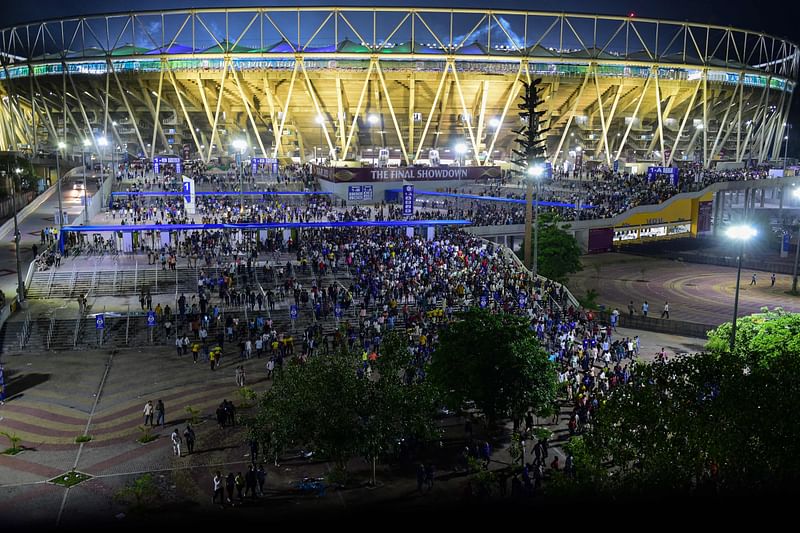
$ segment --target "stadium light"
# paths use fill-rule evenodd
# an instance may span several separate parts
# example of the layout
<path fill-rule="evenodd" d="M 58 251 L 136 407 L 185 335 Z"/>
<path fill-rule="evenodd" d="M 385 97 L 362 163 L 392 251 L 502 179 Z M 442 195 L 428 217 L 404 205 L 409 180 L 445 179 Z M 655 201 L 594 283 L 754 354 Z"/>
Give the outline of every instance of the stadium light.
<path fill-rule="evenodd" d="M 466 144 L 463 143 L 459 143 L 455 145 L 455 152 L 460 155 L 466 154 L 467 148 Z"/>
<path fill-rule="evenodd" d="M 83 139 L 82 143 L 84 147 L 87 147 L 91 145 L 91 141 L 88 139 Z"/>
<path fill-rule="evenodd" d="M 576 150 L 576 152 L 580 153 L 582 151 L 582 147 L 581 146 L 577 146 L 575 150 Z"/>
<path fill-rule="evenodd" d="M 376 114 L 372 114 L 368 115 L 367 120 L 370 125 L 374 125 L 378 123 L 380 119 L 379 118 Z"/>
<path fill-rule="evenodd" d="M 99 146 L 104 147 L 108 145 L 108 141 L 106 137 L 99 137 L 97 140 Z"/>
<path fill-rule="evenodd" d="M 738 225 L 727 228 L 726 236 L 730 239 L 740 242 L 740 247 L 738 256 L 738 260 L 734 305 L 734 310 L 730 341 L 730 352 L 734 352 L 737 321 L 740 282 L 742 262 L 742 257 L 745 243 L 757 234 L 757 230 L 751 226 L 745 225 Z"/>
<path fill-rule="evenodd" d="M 246 141 L 242 139 L 235 139 L 232 143 L 233 148 L 242 153 L 246 150 L 248 145 Z"/>
<path fill-rule="evenodd" d="M 324 122 L 324 117 L 321 115 L 317 115 L 315 118 L 316 123 L 320 125 L 322 125 Z"/>
<path fill-rule="evenodd" d="M 544 167 L 543 166 L 539 164 L 535 164 L 535 165 L 530 166 L 527 171 L 529 175 L 533 177 L 534 178 L 539 178 L 543 175 L 544 171 Z"/>
<path fill-rule="evenodd" d="M 498 128 L 500 125 L 500 121 L 498 118 L 494 117 L 489 120 L 489 126 L 492 128 Z"/>
<path fill-rule="evenodd" d="M 66 147 L 66 143 L 62 141 L 59 141 L 57 144 L 58 149 L 60 150 L 64 150 Z"/>

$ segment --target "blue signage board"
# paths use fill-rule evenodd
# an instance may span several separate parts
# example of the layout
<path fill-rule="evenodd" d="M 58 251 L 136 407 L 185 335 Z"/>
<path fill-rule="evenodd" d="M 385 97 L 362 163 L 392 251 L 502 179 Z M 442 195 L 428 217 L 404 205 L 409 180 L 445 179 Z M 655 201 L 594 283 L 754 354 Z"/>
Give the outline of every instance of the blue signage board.
<path fill-rule="evenodd" d="M 617 159 L 616 158 L 613 162 L 613 170 L 614 172 L 618 172 L 619 168 L 619 160 Z"/>
<path fill-rule="evenodd" d="M 671 178 L 673 185 L 677 186 L 679 177 L 679 169 L 676 167 L 666 167 L 650 166 L 647 171 L 648 181 L 653 181 L 659 177 L 663 176 L 667 176 Z"/>
<path fill-rule="evenodd" d="M 373 185 L 360 185 L 358 186 L 348 186 L 348 201 L 373 201 Z"/>
<path fill-rule="evenodd" d="M 414 185 L 403 185 L 402 189 L 403 191 L 403 210 L 402 215 L 408 217 L 413 216 L 414 208 Z"/>
<path fill-rule="evenodd" d="M 292 320 L 296 320 L 298 316 L 298 312 L 297 307 L 296 305 L 291 305 L 290 310 L 290 316 Z"/>
<path fill-rule="evenodd" d="M 257 157 L 253 157 L 250 161 L 252 173 L 257 175 L 259 166 L 262 166 L 270 172 L 274 174 L 278 172 L 278 160 L 275 158 Z"/>
<path fill-rule="evenodd" d="M 156 324 L 156 315 L 154 311 L 148 311 L 147 314 L 147 326 L 150 327 L 154 327 Z"/>
<path fill-rule="evenodd" d="M 192 182 L 190 181 L 184 181 L 182 184 L 182 189 L 184 194 L 184 198 L 185 202 L 190 203 L 191 203 L 191 188 Z"/>
<path fill-rule="evenodd" d="M 161 165 L 170 164 L 174 164 L 176 173 L 180 174 L 182 171 L 182 158 L 175 156 L 159 156 L 153 158 L 153 169 L 155 173 L 160 173 Z"/>
<path fill-rule="evenodd" d="M 96 315 L 96 330 L 100 330 L 104 329 L 105 325 L 104 315 L 103 314 L 100 314 Z"/>

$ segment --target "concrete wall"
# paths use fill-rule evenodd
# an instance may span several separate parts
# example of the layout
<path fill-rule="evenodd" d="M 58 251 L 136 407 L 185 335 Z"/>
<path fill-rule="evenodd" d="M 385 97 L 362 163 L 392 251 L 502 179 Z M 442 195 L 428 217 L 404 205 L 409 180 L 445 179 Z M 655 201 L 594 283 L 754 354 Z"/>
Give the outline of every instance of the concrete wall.
<path fill-rule="evenodd" d="M 619 327 L 683 336 L 694 337 L 700 339 L 707 339 L 707 332 L 717 327 L 716 325 L 695 323 L 669 319 L 662 319 L 637 315 L 631 317 L 621 309 L 618 324 Z M 602 322 L 608 323 L 610 320 L 610 311 L 602 311 L 598 313 Z"/>

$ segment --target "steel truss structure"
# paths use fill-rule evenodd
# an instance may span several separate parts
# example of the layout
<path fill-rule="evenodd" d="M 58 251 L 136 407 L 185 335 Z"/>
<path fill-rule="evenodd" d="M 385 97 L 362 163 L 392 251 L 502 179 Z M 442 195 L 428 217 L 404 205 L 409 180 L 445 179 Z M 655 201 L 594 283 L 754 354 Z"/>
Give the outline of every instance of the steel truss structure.
<path fill-rule="evenodd" d="M 580 146 L 585 158 L 610 166 L 615 159 L 645 160 L 666 165 L 682 160 L 696 160 L 708 168 L 715 160 L 772 159 L 780 153 L 800 61 L 797 45 L 784 39 L 742 29 L 685 22 L 582 14 L 464 9 L 288 7 L 182 10 L 101 15 L 32 23 L 0 30 L 0 149 L 54 149 L 60 140 L 76 150 L 88 138 L 98 152 L 97 137 L 105 134 L 115 146 L 148 156 L 185 149 L 204 160 L 229 154 L 234 138 L 246 137 L 251 155 L 308 157 L 317 150 L 335 160 L 370 159 L 378 147 L 391 149 L 391 156 L 406 164 L 427 159 L 428 149 L 437 148 L 445 159 L 457 143 L 467 145 L 466 159 L 474 165 L 507 158 L 517 124 L 516 103 L 523 80 L 543 77 L 549 159 L 556 164 Z"/>

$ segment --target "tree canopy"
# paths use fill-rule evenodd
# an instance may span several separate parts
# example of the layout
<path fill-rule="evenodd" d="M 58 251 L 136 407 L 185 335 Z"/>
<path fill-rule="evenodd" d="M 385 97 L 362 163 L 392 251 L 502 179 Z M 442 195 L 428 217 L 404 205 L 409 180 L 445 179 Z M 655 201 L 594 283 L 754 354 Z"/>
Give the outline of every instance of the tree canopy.
<path fill-rule="evenodd" d="M 583 268 L 580 261 L 582 253 L 575 237 L 559 225 L 561 221 L 557 216 L 546 213 L 540 213 L 539 218 L 538 251 L 538 274 L 545 277 L 561 283 L 566 282 L 569 274 L 580 272 Z M 524 249 L 519 251 L 524 254 Z"/>
<path fill-rule="evenodd" d="M 472 309 L 461 314 L 460 319 L 441 334 L 439 347 L 434 355 L 430 368 L 430 378 L 441 388 L 448 404 L 458 409 L 467 401 L 474 401 L 476 406 L 484 412 L 491 426 L 499 417 L 508 414 L 515 418 L 521 417 L 529 407 L 540 413 L 551 406 L 556 396 L 557 387 L 555 367 L 539 344 L 524 318 L 509 314 L 493 314 L 485 310 Z"/>
<path fill-rule="evenodd" d="M 795 452 L 800 430 L 790 417 L 800 389 L 797 376 L 800 371 L 800 353 L 792 347 L 791 332 L 800 316 L 781 313 L 767 313 L 745 318 L 742 336 L 737 335 L 737 352 L 732 355 L 728 348 L 730 325 L 722 326 L 709 334 L 709 352 L 679 357 L 665 364 L 638 364 L 633 381 L 614 389 L 598 410 L 586 438 L 587 449 L 591 450 L 596 464 L 608 463 L 608 472 L 615 471 L 616 488 L 688 490 L 708 482 L 724 489 L 754 489 L 791 483 L 800 471 L 800 459 Z M 598 486 L 608 481 L 597 479 Z"/>
<path fill-rule="evenodd" d="M 734 354 L 750 364 L 769 368 L 776 358 L 784 356 L 800 357 L 800 314 L 787 313 L 779 309 L 769 311 L 765 309 L 762 313 L 738 318 Z M 706 347 L 711 352 L 719 355 L 730 351 L 730 343 L 731 323 L 726 323 L 708 333 L 709 340 Z"/>
<path fill-rule="evenodd" d="M 249 423 L 250 436 L 259 440 L 276 453 L 292 448 L 311 448 L 343 469 L 350 457 L 365 456 L 373 459 L 390 451 L 400 438 L 425 439 L 434 434 L 436 409 L 438 405 L 437 395 L 432 385 L 425 381 L 406 379 L 406 370 L 412 364 L 406 343 L 396 335 L 389 333 L 382 344 L 381 355 L 374 364 L 371 378 L 356 372 L 362 363 L 358 354 L 345 351 L 311 357 L 305 364 L 292 363 L 276 375 L 273 387 L 261 397 L 256 415 Z"/>

